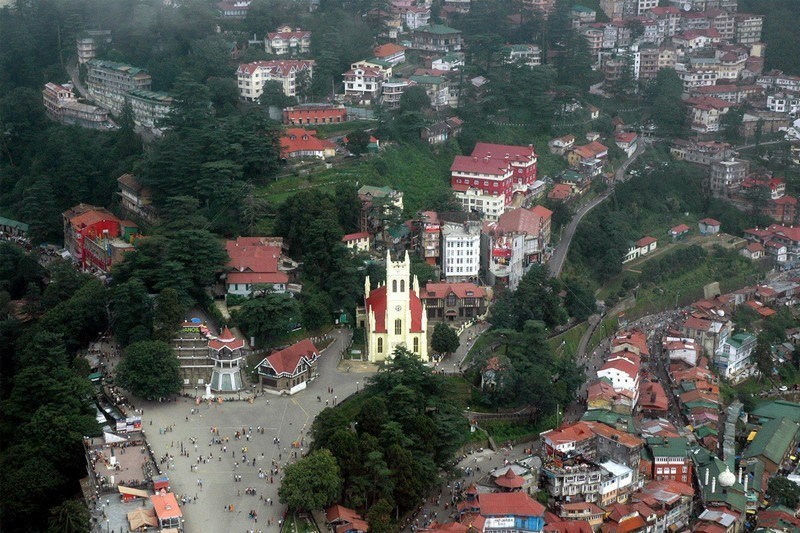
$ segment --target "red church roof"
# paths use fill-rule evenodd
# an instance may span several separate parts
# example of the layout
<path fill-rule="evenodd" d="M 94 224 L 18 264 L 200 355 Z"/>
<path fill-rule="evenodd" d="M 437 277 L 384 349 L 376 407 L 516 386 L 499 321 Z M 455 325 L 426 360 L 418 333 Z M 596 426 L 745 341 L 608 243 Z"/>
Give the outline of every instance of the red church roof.
<path fill-rule="evenodd" d="M 219 351 L 223 348 L 226 347 L 232 351 L 234 350 L 241 349 L 244 345 L 244 340 L 240 339 L 236 339 L 235 335 L 231 332 L 227 326 L 225 326 L 216 339 L 211 339 L 208 344 L 210 348 L 214 349 L 215 351 Z"/>
<path fill-rule="evenodd" d="M 508 468 L 505 474 L 496 478 L 494 481 L 496 485 L 505 488 L 513 489 L 520 488 L 524 485 L 526 479 L 514 473 L 512 468 Z"/>
<path fill-rule="evenodd" d="M 387 302 L 387 286 L 383 286 L 371 291 L 369 296 L 366 300 L 366 309 L 368 314 L 372 310 L 375 315 L 375 333 L 387 333 L 386 318 Z M 409 289 L 409 302 L 411 314 L 411 333 L 422 333 L 422 316 L 423 310 L 421 301 L 415 291 Z"/>

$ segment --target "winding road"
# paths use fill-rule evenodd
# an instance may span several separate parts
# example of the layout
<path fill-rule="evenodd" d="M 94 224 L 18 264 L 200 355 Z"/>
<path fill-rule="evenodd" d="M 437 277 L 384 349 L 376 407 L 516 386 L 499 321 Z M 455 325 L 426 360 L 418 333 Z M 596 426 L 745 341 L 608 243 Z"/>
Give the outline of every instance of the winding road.
<path fill-rule="evenodd" d="M 603 193 L 578 209 L 568 224 L 564 231 L 562 238 L 554 250 L 553 254 L 547 264 L 550 277 L 559 277 L 561 273 L 570 244 L 578 225 L 583 217 L 590 211 L 609 197 L 614 191 L 615 184 L 626 180 L 625 173 L 627 169 L 638 157 L 645 150 L 646 146 L 643 142 L 637 149 L 632 156 L 625 161 L 616 172 L 614 183 Z"/>

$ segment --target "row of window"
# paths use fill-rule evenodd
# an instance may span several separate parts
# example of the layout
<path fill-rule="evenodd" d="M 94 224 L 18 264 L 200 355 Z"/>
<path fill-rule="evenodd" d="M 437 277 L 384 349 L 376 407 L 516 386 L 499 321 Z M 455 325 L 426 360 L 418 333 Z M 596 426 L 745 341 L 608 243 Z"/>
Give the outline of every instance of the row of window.
<path fill-rule="evenodd" d="M 383 338 L 378 337 L 377 342 L 377 353 L 383 353 L 384 347 Z M 413 353 L 419 353 L 419 338 L 414 336 L 413 341 Z"/>

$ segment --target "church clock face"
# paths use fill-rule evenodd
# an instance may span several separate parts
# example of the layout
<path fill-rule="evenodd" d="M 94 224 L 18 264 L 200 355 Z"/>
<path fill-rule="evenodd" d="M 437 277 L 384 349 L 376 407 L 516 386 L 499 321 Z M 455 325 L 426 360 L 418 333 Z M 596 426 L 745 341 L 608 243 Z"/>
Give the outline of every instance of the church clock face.
<path fill-rule="evenodd" d="M 395 308 L 395 309 L 397 312 L 401 311 L 402 307 L 399 305 L 398 304 Z"/>

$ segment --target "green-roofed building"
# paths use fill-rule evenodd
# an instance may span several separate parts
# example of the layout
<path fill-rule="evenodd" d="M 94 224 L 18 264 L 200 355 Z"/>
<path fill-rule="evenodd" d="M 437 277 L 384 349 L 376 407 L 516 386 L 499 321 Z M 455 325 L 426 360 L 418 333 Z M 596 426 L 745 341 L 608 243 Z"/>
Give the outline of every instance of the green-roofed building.
<path fill-rule="evenodd" d="M 800 423 L 800 403 L 781 400 L 764 402 L 760 404 L 748 414 L 748 422 L 755 425 L 761 425 L 770 420 L 781 418 L 785 418 L 791 421 Z"/>
<path fill-rule="evenodd" d="M 776 474 L 783 462 L 796 447 L 799 427 L 798 423 L 785 418 L 776 418 L 762 425 L 755 437 L 742 455 L 743 459 L 748 460 L 757 459 L 763 461 L 767 473 Z"/>
<path fill-rule="evenodd" d="M 621 414 L 605 409 L 589 409 L 581 418 L 582 421 L 597 422 L 603 423 L 613 428 L 630 433 L 636 432 L 633 422 L 632 416 L 628 414 Z"/>
<path fill-rule="evenodd" d="M 4 238 L 13 237 L 27 237 L 29 229 L 29 225 L 25 223 L 4 217 L 0 216 L 0 234 L 2 234 Z"/>
<path fill-rule="evenodd" d="M 691 461 L 688 457 L 689 453 L 689 440 L 683 437 L 674 437 L 670 438 L 660 437 L 652 437 L 647 439 L 649 449 L 652 456 L 652 470 L 651 475 L 654 480 L 671 480 L 688 484 L 692 484 L 692 466 Z"/>
<path fill-rule="evenodd" d="M 91 97 L 96 104 L 109 110 L 115 114 L 120 114 L 124 107 L 129 93 L 135 89 L 151 90 L 151 76 L 143 69 L 126 64 L 96 59 L 92 59 L 86 62 L 87 72 L 86 87 Z"/>
<path fill-rule="evenodd" d="M 738 482 L 732 466 L 728 465 L 720 458 L 712 454 L 706 448 L 698 447 L 689 451 L 689 456 L 694 465 L 694 472 L 703 506 L 707 507 L 717 505 L 723 506 L 742 514 L 743 520 L 747 505 L 747 500 L 742 483 Z"/>
<path fill-rule="evenodd" d="M 148 128 L 153 128 L 171 112 L 174 100 L 173 97 L 166 93 L 141 89 L 135 89 L 128 92 L 129 100 L 136 124 Z"/>
<path fill-rule="evenodd" d="M 435 24 L 430 24 L 412 30 L 412 40 L 411 49 L 438 52 L 444 54 L 460 51 L 463 43 L 461 31 L 447 26 Z"/>

